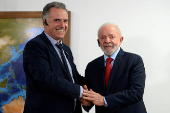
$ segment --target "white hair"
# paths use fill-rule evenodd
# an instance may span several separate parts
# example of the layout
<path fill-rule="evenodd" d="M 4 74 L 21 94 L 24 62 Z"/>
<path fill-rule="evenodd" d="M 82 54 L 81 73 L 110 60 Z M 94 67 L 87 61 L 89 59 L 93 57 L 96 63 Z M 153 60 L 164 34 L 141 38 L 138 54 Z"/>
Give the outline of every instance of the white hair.
<path fill-rule="evenodd" d="M 103 24 L 99 27 L 98 32 L 98 37 L 99 35 L 100 30 L 103 26 L 108 25 L 114 25 L 116 27 L 117 31 L 120 35 L 122 38 L 122 34 L 120 28 L 115 24 L 111 22 L 108 22 Z"/>

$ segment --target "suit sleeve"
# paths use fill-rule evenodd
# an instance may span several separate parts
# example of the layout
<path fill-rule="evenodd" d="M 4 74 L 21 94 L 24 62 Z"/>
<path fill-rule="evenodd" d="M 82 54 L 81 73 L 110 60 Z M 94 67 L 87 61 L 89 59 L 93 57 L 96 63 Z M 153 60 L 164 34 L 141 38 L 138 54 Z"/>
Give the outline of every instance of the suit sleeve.
<path fill-rule="evenodd" d="M 51 64 L 50 66 L 49 62 L 48 54 L 46 54 L 50 51 L 46 48 L 44 43 L 40 43 L 36 41 L 31 41 L 26 44 L 23 55 L 23 59 L 24 71 L 26 72 L 26 76 L 29 76 L 30 79 L 40 87 L 46 89 L 47 89 L 55 93 L 63 95 L 69 97 L 73 98 L 78 99 L 80 94 L 80 86 L 69 81 L 58 75 L 62 74 L 64 74 L 59 72 L 54 74 L 51 69 Z M 32 82 L 27 81 L 30 83 L 28 84 L 32 84 Z M 57 67 L 56 68 L 57 70 Z"/>
<path fill-rule="evenodd" d="M 116 109 L 118 109 L 134 103 L 139 101 L 143 98 L 145 82 L 145 71 L 144 64 L 141 57 L 137 55 L 134 56 L 136 56 L 133 60 L 132 64 L 130 68 L 129 74 L 128 87 L 127 89 L 120 92 L 119 92 L 105 96 L 105 98 L 107 102 L 109 109 L 112 111 Z M 120 86 L 115 86 L 118 87 Z"/>

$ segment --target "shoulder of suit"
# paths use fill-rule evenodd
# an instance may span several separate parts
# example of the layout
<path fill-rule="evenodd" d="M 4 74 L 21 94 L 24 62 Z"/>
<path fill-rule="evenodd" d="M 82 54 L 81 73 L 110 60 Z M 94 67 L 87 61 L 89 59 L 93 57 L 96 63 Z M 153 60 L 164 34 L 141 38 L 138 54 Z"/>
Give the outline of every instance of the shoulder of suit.
<path fill-rule="evenodd" d="M 36 45 L 34 46 L 41 45 L 44 43 L 44 42 L 42 38 L 42 33 L 34 37 L 27 42 L 25 46 L 29 44 Z"/>
<path fill-rule="evenodd" d="M 135 53 L 129 52 L 125 52 L 125 51 L 123 52 L 127 55 L 134 56 L 141 56 Z"/>
<path fill-rule="evenodd" d="M 40 34 L 36 36 L 29 40 L 30 41 L 35 41 L 41 39 L 42 35 L 43 34 Z"/>
<path fill-rule="evenodd" d="M 125 52 L 124 50 L 124 54 L 126 58 L 131 59 L 141 59 L 143 58 L 139 55 L 135 53 L 129 52 Z"/>
<path fill-rule="evenodd" d="M 96 58 L 88 63 L 89 64 L 95 64 L 103 60 L 104 62 L 104 55 L 101 56 Z"/>

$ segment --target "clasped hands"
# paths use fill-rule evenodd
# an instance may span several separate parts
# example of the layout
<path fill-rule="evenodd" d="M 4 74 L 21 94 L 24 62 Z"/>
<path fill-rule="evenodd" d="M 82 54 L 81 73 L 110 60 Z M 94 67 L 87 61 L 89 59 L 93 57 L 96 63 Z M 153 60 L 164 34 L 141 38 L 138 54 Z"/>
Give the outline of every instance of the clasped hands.
<path fill-rule="evenodd" d="M 104 106 L 105 105 L 104 98 L 103 96 L 98 93 L 94 92 L 91 88 L 89 91 L 86 85 L 84 85 L 83 88 L 83 95 L 79 100 L 82 104 L 84 106 L 88 106 L 93 103 L 94 104 L 97 106 Z"/>

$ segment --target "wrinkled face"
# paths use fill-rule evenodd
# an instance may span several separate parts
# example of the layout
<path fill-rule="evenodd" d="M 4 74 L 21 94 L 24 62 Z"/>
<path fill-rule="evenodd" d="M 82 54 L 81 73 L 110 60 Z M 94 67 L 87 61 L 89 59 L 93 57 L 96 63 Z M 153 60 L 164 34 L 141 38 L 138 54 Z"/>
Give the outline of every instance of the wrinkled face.
<path fill-rule="evenodd" d="M 46 33 L 57 41 L 59 42 L 62 38 L 64 38 L 65 35 L 67 31 L 68 27 L 68 15 L 66 11 L 66 10 L 59 8 L 54 8 L 54 7 L 50 9 L 49 14 L 46 21 L 48 25 L 46 25 L 43 23 L 44 26 L 44 30 Z M 43 19 L 43 21 L 44 23 L 45 19 Z"/>
<path fill-rule="evenodd" d="M 111 24 L 107 24 L 100 28 L 98 36 L 98 41 L 100 42 L 100 46 L 103 52 L 109 57 L 114 53 L 115 53 L 120 46 L 123 40 L 123 36 L 122 38 L 118 30 L 117 31 L 117 27 Z"/>

